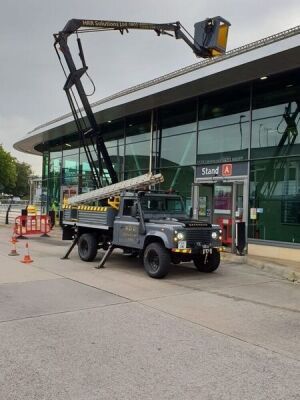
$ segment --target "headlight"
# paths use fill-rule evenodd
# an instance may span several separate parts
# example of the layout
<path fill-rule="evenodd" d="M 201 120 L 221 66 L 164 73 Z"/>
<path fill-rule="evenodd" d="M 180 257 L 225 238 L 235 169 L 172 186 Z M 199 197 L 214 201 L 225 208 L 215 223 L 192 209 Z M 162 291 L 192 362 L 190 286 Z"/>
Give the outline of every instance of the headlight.
<path fill-rule="evenodd" d="M 180 240 L 184 239 L 184 234 L 181 232 L 180 231 L 177 235 L 177 238 Z"/>
<path fill-rule="evenodd" d="M 212 232 L 211 236 L 213 240 L 214 239 L 217 239 L 218 235 L 217 232 Z"/>

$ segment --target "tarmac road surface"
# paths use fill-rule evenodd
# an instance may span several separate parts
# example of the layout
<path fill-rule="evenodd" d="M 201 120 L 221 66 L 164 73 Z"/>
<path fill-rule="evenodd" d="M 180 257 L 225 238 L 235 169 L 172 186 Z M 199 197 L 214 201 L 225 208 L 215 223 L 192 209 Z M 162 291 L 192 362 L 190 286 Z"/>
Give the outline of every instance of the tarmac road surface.
<path fill-rule="evenodd" d="M 300 351 L 300 286 L 247 266 L 226 262 L 213 274 L 201 274 L 190 265 L 172 267 L 166 280 L 153 280 L 146 275 L 138 260 L 126 257 L 118 253 L 112 255 L 103 270 L 95 270 L 96 263 L 80 262 L 75 249 L 70 260 L 60 260 L 68 245 L 57 238 L 29 238 L 29 250 L 34 263 L 23 265 L 20 261 L 24 254 L 25 241 L 19 241 L 16 246 L 21 256 L 9 257 L 10 247 L 9 238 L 11 231 L 0 225 L 0 400 L 30 399 L 81 400 L 117 399 L 232 400 L 300 399 Z"/>

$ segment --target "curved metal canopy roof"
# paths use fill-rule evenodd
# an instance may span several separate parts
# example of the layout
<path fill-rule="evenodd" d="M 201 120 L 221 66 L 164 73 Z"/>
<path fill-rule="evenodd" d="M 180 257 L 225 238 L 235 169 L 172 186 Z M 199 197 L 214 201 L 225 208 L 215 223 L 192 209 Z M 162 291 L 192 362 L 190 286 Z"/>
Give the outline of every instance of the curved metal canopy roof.
<path fill-rule="evenodd" d="M 271 75 L 300 67 L 300 26 L 293 28 L 246 45 L 230 51 L 221 57 L 202 61 L 160 77 L 129 88 L 105 98 L 92 104 L 93 110 L 99 123 L 112 120 L 160 106 L 175 102 L 238 84 L 254 80 L 266 75 Z M 23 138 L 14 144 L 14 148 L 25 153 L 36 154 L 42 154 L 35 148 L 41 144 L 74 133 L 75 129 L 72 114 L 69 113 L 55 119 L 37 127 Z"/>

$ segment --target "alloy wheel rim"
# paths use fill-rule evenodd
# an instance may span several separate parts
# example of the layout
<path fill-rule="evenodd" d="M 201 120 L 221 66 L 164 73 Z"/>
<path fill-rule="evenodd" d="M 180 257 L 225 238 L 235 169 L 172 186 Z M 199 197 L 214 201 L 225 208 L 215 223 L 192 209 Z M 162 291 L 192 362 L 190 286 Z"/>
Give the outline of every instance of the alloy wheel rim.
<path fill-rule="evenodd" d="M 159 268 L 159 257 L 156 251 L 152 250 L 150 250 L 147 255 L 148 262 L 151 270 L 152 272 L 156 272 Z"/>

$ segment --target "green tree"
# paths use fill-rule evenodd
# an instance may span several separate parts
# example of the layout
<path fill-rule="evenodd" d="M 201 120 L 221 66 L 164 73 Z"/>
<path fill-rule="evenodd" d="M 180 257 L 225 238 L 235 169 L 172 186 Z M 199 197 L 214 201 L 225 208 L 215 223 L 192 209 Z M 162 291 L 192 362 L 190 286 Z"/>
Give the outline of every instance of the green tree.
<path fill-rule="evenodd" d="M 16 171 L 17 174 L 15 187 L 13 190 L 13 194 L 20 197 L 28 196 L 30 191 L 29 186 L 29 179 L 31 175 L 32 177 L 32 170 L 30 165 L 24 162 L 19 162 L 15 159 Z"/>
<path fill-rule="evenodd" d="M 7 152 L 4 150 L 2 145 L 0 145 L 0 191 L 8 194 L 12 194 L 16 184 L 17 176 L 17 169 L 15 159 L 11 156 L 9 152 Z"/>

